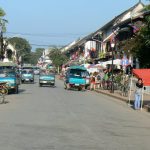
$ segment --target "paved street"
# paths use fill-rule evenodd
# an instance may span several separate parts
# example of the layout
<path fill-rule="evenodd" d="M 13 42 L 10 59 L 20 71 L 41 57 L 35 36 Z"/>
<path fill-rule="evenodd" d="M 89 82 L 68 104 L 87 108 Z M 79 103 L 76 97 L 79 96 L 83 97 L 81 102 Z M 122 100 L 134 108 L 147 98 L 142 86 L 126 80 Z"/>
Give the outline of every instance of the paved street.
<path fill-rule="evenodd" d="M 150 115 L 145 112 L 135 111 L 128 107 L 125 103 L 97 93 L 88 91 L 84 92 L 72 91 L 67 91 L 63 89 L 63 82 L 58 80 L 56 82 L 56 88 L 44 87 L 38 87 L 38 83 L 32 84 L 24 84 L 20 86 L 20 93 L 17 95 L 10 95 L 6 98 L 10 103 L 0 105 L 0 150 L 136 150 L 149 150 L 150 148 L 149 142 L 150 136 Z"/>

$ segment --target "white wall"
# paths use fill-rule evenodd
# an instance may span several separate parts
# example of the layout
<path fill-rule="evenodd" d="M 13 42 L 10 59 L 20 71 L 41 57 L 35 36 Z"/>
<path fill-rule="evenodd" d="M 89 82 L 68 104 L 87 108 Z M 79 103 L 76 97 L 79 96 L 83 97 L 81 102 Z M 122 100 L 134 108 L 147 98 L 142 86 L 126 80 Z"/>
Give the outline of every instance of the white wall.
<path fill-rule="evenodd" d="M 89 54 L 89 50 L 94 49 L 92 48 L 96 49 L 96 42 L 94 41 L 89 41 L 85 43 L 85 49 L 84 58 L 90 58 Z"/>
<path fill-rule="evenodd" d="M 96 42 L 94 41 L 89 41 L 85 43 L 85 49 L 92 49 L 92 48 L 96 49 Z"/>

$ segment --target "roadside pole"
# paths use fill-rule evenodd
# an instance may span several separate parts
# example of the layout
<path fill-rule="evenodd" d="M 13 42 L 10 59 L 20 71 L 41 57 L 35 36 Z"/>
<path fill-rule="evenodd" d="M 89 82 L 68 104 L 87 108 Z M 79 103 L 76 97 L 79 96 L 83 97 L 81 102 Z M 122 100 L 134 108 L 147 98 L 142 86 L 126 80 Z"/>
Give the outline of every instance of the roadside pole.
<path fill-rule="evenodd" d="M 143 102 L 144 98 L 143 89 L 142 87 L 142 92 L 141 105 L 141 109 L 142 111 Z"/>
<path fill-rule="evenodd" d="M 131 79 L 129 92 L 129 98 L 128 105 L 130 105 L 131 98 L 132 90 L 133 79 L 133 75 L 132 73 Z"/>

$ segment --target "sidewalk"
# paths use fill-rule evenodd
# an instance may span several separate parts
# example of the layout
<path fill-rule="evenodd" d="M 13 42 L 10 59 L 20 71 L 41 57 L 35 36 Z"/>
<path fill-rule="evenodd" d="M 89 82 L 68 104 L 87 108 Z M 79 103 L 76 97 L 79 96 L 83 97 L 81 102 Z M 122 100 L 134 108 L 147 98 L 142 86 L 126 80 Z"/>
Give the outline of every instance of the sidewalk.
<path fill-rule="evenodd" d="M 114 98 L 125 102 L 128 103 L 129 99 L 128 97 L 121 96 L 120 91 L 116 90 L 115 89 L 114 93 L 112 93 L 108 90 L 104 90 L 96 89 L 95 91 L 98 93 L 100 93 Z M 146 111 L 150 112 L 150 94 L 145 94 L 144 92 L 143 99 L 144 99 L 143 103 L 143 107 Z M 134 101 L 134 94 L 132 91 L 130 104 L 133 105 Z M 59 76 L 56 77 L 60 80 L 62 80 L 64 79 Z"/>
<path fill-rule="evenodd" d="M 129 102 L 129 98 L 127 97 L 121 96 L 120 91 L 115 90 L 114 93 L 112 93 L 108 90 L 104 90 L 96 89 L 95 91 L 102 94 L 112 97 L 119 100 L 123 101 L 127 103 Z M 143 97 L 144 101 L 143 102 L 143 107 L 146 111 L 150 112 L 150 95 L 148 94 L 144 94 Z M 130 104 L 133 105 L 134 101 L 134 94 L 132 91 Z"/>

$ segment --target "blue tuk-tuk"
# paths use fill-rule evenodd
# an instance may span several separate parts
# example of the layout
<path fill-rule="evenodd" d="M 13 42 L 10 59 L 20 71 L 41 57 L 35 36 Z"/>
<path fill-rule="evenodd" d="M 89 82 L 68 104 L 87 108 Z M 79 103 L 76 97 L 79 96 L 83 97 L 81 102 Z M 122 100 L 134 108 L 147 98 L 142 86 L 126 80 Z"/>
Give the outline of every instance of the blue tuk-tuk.
<path fill-rule="evenodd" d="M 17 65 L 12 63 L 0 63 L 0 82 L 2 83 L 6 83 L 6 88 L 7 86 L 8 91 L 15 91 L 13 92 L 17 94 L 18 92 L 18 90 L 20 82 L 19 83 L 20 78 L 16 70 L 17 70 L 16 67 L 17 69 Z"/>
<path fill-rule="evenodd" d="M 55 86 L 55 73 L 47 71 L 41 71 L 40 75 L 39 76 L 39 87 L 43 86 L 44 85 L 54 86 L 53 87 Z"/>
<path fill-rule="evenodd" d="M 68 69 L 65 76 L 64 83 L 64 88 L 67 89 L 75 88 L 79 90 L 79 91 L 81 90 L 85 90 L 86 82 L 86 75 L 87 71 L 86 68 L 79 66 L 72 66 L 69 68 Z"/>
<path fill-rule="evenodd" d="M 24 83 L 26 82 L 30 83 L 34 83 L 34 74 L 33 70 L 29 69 L 23 69 L 21 72 L 21 82 Z"/>
<path fill-rule="evenodd" d="M 40 75 L 39 76 L 39 87 L 43 86 L 44 85 L 54 86 L 53 87 L 55 86 L 55 73 L 47 71 L 48 72 L 44 71 L 41 71 Z"/>

